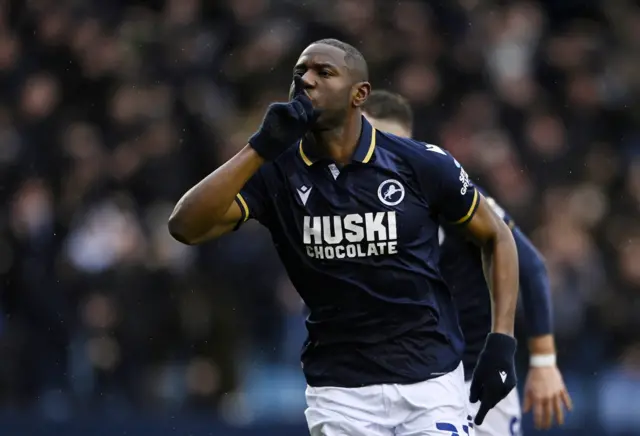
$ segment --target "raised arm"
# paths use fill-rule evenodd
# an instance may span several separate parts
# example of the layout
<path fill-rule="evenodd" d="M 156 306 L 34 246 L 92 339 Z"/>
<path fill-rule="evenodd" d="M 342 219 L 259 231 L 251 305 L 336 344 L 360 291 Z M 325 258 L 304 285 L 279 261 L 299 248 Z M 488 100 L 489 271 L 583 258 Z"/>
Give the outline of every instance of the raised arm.
<path fill-rule="evenodd" d="M 177 203 L 169 219 L 168 227 L 171 234 L 175 239 L 185 244 L 197 244 L 220 236 L 232 230 L 243 217 L 243 211 L 235 200 L 237 195 L 243 187 L 262 165 L 265 161 L 251 146 L 247 145 L 238 153 L 228 161 L 189 190 Z"/>
<path fill-rule="evenodd" d="M 301 77 L 296 75 L 293 79 L 293 88 L 292 99 L 287 103 L 274 103 L 270 105 L 258 130 L 239 153 L 192 188 L 179 200 L 169 220 L 169 231 L 176 240 L 186 244 L 197 244 L 220 236 L 232 230 L 240 221 L 248 217 L 249 209 L 243 197 L 238 195 L 266 161 L 275 159 L 294 143 L 303 137 L 316 116 L 311 101 L 304 91 L 304 83 Z M 253 199 L 257 203 L 263 202 L 265 191 L 259 188 L 253 190 L 255 194 Z M 255 185 L 262 184 L 257 180 Z"/>

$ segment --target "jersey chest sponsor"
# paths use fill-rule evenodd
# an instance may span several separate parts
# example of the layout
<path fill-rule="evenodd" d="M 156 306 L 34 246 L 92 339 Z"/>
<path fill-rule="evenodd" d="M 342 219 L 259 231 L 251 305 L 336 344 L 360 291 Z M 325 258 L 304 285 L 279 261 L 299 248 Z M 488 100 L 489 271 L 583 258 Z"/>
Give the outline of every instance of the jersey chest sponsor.
<path fill-rule="evenodd" d="M 362 214 L 349 214 L 341 216 L 303 216 L 303 243 L 308 257 L 320 259 L 337 259 L 370 257 L 397 254 L 397 223 L 395 210 L 386 212 L 370 212 Z"/>

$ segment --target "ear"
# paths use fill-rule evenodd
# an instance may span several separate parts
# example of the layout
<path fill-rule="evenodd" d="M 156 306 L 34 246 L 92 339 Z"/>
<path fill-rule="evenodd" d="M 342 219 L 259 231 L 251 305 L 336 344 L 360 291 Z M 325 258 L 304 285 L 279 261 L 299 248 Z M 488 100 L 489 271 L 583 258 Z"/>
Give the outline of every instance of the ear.
<path fill-rule="evenodd" d="M 352 103 L 353 107 L 360 107 L 364 104 L 368 97 L 371 91 L 371 86 L 369 82 L 359 82 L 353 86 L 352 99 Z"/>

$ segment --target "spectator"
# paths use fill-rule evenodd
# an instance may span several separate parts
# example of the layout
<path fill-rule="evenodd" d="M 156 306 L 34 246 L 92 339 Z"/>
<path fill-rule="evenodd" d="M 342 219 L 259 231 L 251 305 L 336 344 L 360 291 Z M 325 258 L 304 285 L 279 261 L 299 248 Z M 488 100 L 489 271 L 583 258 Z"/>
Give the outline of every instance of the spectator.
<path fill-rule="evenodd" d="M 0 366 L 0 401 L 30 407 L 49 392 L 58 391 L 73 409 L 105 407 L 225 410 L 256 375 L 270 392 L 300 383 L 295 352 L 302 328 L 298 302 L 262 230 L 252 225 L 239 234 L 197 249 L 185 248 L 172 241 L 164 228 L 172 203 L 190 186 L 243 146 L 270 101 L 285 98 L 298 51 L 311 41 L 329 36 L 345 39 L 361 48 L 369 60 L 373 85 L 402 92 L 414 105 L 417 117 L 415 136 L 437 142 L 452 152 L 512 213 L 546 255 L 553 286 L 557 335 L 564 373 L 588 377 L 596 370 L 620 368 L 623 379 L 638 371 L 638 308 L 640 304 L 640 229 L 637 223 L 640 201 L 639 130 L 632 104 L 640 91 L 638 50 L 640 14 L 632 1 L 549 2 L 329 0 L 323 1 L 227 0 L 213 3 L 196 0 L 82 2 L 37 0 L 14 3 L 0 14 L 0 198 L 6 206 L 0 210 L 0 347 L 7 352 Z M 288 403 L 271 398 L 248 405 L 267 414 L 282 413 Z"/>

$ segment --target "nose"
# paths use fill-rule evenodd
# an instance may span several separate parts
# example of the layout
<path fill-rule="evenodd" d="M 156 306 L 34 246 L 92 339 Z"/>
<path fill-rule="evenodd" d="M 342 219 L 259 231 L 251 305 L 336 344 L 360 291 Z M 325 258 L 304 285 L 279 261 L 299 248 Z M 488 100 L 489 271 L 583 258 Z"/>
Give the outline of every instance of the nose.
<path fill-rule="evenodd" d="M 313 88 L 315 86 L 315 82 L 313 79 L 312 74 L 314 74 L 310 71 L 306 71 L 302 76 L 304 87 L 305 90 Z"/>

